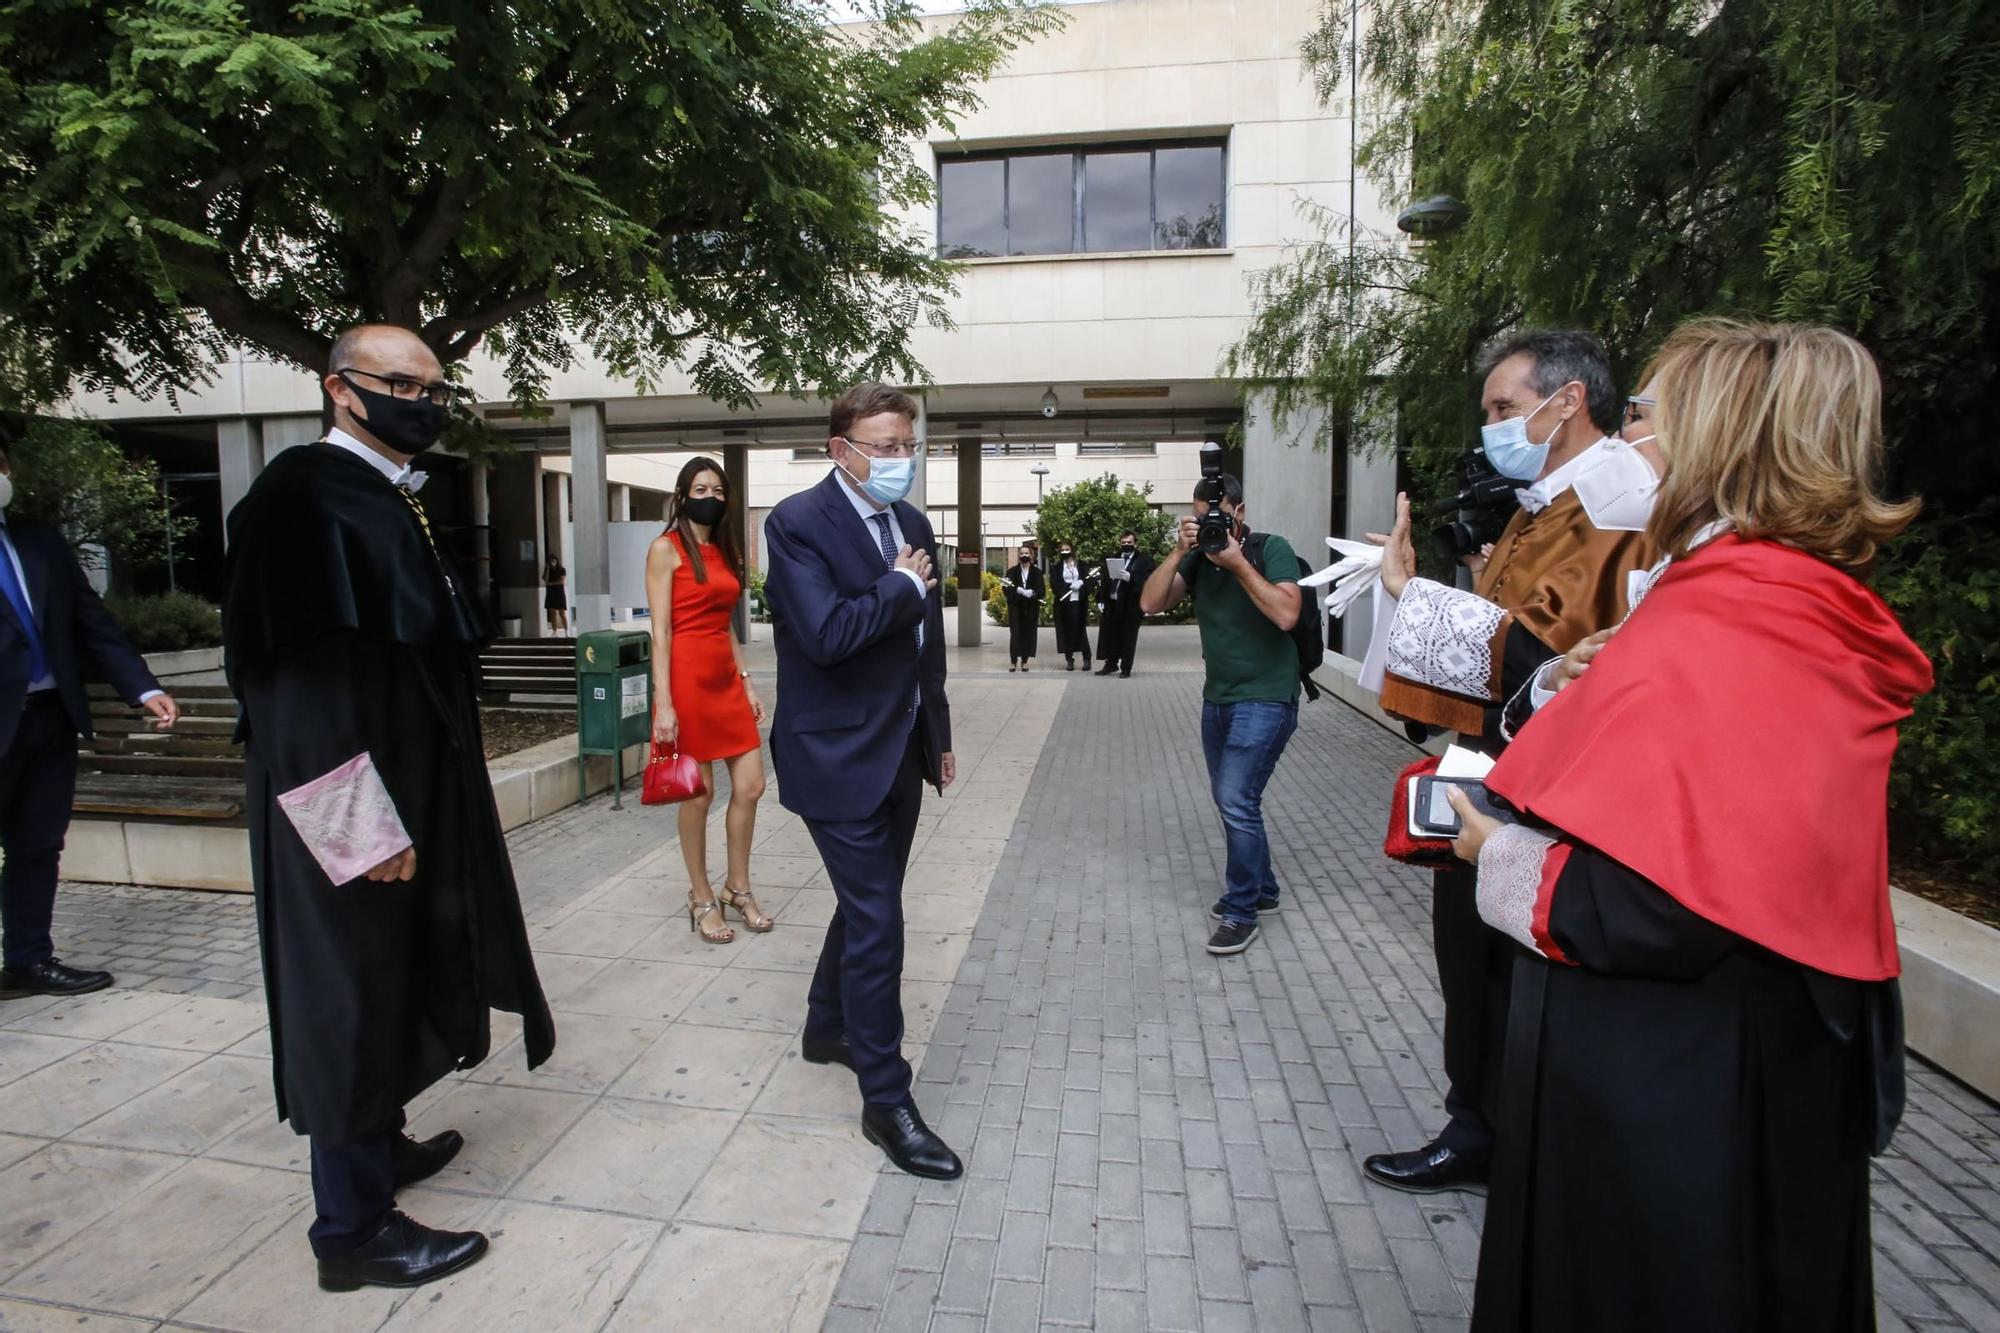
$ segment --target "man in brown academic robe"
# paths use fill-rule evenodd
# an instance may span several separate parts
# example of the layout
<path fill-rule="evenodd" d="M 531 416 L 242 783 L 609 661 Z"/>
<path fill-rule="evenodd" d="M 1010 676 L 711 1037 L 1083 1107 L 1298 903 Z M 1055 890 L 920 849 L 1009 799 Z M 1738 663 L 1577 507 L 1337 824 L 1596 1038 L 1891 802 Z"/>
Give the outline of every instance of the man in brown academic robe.
<path fill-rule="evenodd" d="M 1588 333 L 1529 330 L 1502 340 L 1483 354 L 1486 453 L 1501 473 L 1522 481 L 1521 504 L 1494 545 L 1472 593 L 1415 577 L 1402 584 L 1385 557 L 1383 583 L 1398 603 L 1387 633 L 1387 670 L 1380 703 L 1393 714 L 1460 733 L 1460 743 L 1497 755 L 1529 708 L 1539 671 L 1589 635 L 1615 627 L 1631 609 L 1631 585 L 1659 556 L 1644 530 L 1658 476 L 1634 447 L 1614 437 L 1620 407 L 1603 349 Z M 1437 872 L 1433 913 L 1434 946 L 1445 1009 L 1444 1038 L 1448 1123 L 1433 1141 L 1417 1149 L 1370 1156 L 1363 1169 L 1376 1182 L 1419 1193 L 1484 1185 L 1492 1142 L 1489 1094 L 1496 1086 L 1515 945 L 1480 921 L 1474 897 L 1476 875 L 1458 866 Z M 1390 545 L 1407 542 L 1406 510 Z"/>

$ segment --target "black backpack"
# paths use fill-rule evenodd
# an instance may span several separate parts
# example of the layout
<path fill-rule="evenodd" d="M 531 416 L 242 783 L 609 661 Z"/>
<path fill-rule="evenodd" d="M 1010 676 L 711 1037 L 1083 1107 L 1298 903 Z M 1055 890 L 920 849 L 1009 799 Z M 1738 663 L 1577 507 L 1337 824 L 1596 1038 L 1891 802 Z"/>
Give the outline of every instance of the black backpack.
<path fill-rule="evenodd" d="M 1317 588 L 1300 586 L 1300 613 L 1290 633 L 1298 656 L 1300 680 L 1308 701 L 1318 700 L 1322 692 L 1310 675 L 1325 663 L 1326 634 Z M 1264 560 L 1264 547 L 1267 534 L 1252 532 L 1242 544 L 1245 556 L 1261 576 L 1267 577 Z M 1295 554 L 1302 579 L 1313 572 L 1311 564 Z"/>

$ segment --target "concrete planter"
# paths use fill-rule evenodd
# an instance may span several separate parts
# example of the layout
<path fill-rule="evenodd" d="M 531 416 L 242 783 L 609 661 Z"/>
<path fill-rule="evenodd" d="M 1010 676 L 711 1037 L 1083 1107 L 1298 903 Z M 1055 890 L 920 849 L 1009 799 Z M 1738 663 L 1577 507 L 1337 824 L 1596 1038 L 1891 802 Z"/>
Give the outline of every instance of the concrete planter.
<path fill-rule="evenodd" d="M 223 663 L 223 649 L 218 647 L 146 654 L 144 659 L 152 673 L 164 683 L 176 678 L 220 673 Z"/>
<path fill-rule="evenodd" d="M 74 881 L 243 892 L 252 890 L 248 829 L 78 818 L 72 822 L 61 864 L 61 877 Z M 509 831 L 577 803 L 576 736 L 572 734 L 489 762 L 488 768 L 503 829 Z M 590 794 L 609 790 L 612 768 L 609 756 L 591 757 L 585 769 Z M 628 780 L 644 766 L 645 746 L 632 746 L 624 758 Z"/>

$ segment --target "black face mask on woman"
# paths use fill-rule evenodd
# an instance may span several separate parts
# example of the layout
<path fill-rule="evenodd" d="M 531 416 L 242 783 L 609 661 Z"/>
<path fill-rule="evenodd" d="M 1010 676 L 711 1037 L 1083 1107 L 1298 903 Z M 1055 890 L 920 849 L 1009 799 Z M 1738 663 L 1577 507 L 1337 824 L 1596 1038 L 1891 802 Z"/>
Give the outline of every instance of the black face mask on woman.
<path fill-rule="evenodd" d="M 723 499 L 711 496 L 691 499 L 685 502 L 682 507 L 682 512 L 690 522 L 705 527 L 713 528 L 724 518 L 726 511 L 726 503 Z"/>

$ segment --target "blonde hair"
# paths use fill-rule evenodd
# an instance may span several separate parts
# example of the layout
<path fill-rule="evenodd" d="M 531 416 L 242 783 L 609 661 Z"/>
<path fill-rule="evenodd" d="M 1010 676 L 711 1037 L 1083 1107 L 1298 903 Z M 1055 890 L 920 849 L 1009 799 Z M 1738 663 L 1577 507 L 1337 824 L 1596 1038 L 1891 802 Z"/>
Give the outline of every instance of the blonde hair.
<path fill-rule="evenodd" d="M 1881 382 L 1873 358 L 1857 340 L 1835 329 L 1814 325 L 1759 323 L 1717 318 L 1693 321 L 1675 332 L 1649 367 L 1656 401 L 1654 427 L 1668 466 L 1647 532 L 1670 556 L 1686 555 L 1704 526 L 1725 519 L 1742 537 L 1771 539 L 1800 549 L 1852 572 L 1866 572 L 1882 543 L 1903 530 L 1919 511 L 1917 500 L 1891 502 L 1882 496 Z"/>

